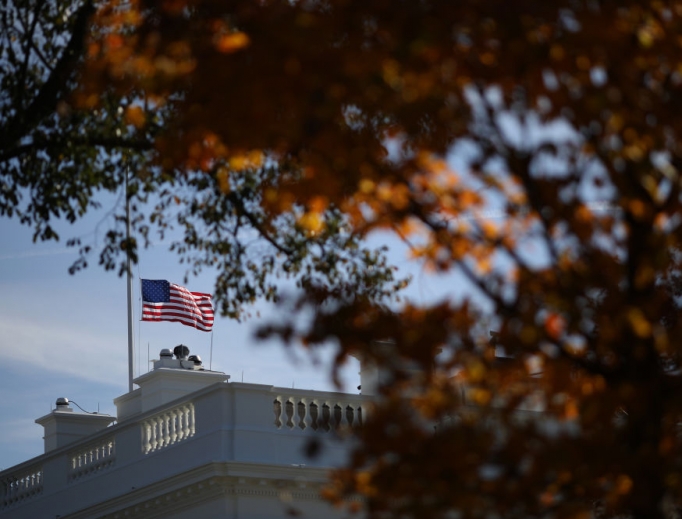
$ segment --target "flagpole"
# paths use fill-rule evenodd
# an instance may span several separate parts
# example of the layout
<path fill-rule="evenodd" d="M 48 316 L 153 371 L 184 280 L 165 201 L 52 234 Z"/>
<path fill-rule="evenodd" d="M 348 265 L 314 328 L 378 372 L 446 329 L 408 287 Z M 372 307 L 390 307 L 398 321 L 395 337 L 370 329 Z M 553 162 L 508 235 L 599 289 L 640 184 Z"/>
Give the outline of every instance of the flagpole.
<path fill-rule="evenodd" d="M 213 329 L 211 329 L 211 334 L 210 351 L 210 355 L 209 370 L 212 371 L 212 363 L 213 345 Z"/>
<path fill-rule="evenodd" d="M 132 301 L 133 287 L 132 270 L 130 248 L 131 229 L 130 218 L 130 207 L 128 195 L 128 173 L 126 170 L 125 185 L 126 207 L 126 238 L 127 244 L 126 248 L 127 262 L 127 309 L 128 331 L 128 391 L 133 392 L 133 379 L 134 375 L 133 370 L 134 344 L 133 346 L 133 305 Z"/>

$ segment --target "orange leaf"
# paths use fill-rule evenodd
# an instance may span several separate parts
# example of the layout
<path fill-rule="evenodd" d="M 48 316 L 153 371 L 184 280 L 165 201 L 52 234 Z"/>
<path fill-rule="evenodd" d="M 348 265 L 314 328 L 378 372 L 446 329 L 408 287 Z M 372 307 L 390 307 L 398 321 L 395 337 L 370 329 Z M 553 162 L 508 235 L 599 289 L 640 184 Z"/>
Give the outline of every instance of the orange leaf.
<path fill-rule="evenodd" d="M 559 315 L 552 312 L 545 321 L 545 330 L 548 336 L 556 341 L 562 335 L 565 329 L 565 322 L 563 318 Z"/>
<path fill-rule="evenodd" d="M 232 33 L 226 34 L 220 36 L 217 41 L 216 46 L 219 51 L 223 53 L 234 53 L 248 46 L 250 42 L 249 36 L 242 32 L 236 32 Z"/>
<path fill-rule="evenodd" d="M 143 110 L 140 106 L 134 106 L 132 105 L 127 107 L 125 114 L 126 123 L 134 126 L 137 128 L 143 127 L 146 121 L 146 117 Z"/>

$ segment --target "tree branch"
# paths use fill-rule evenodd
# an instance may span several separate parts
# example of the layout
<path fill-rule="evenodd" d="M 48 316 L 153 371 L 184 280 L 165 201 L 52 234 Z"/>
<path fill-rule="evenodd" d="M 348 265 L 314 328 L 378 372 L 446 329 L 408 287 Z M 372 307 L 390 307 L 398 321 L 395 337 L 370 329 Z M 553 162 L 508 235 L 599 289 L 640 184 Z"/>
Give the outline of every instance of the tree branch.
<path fill-rule="evenodd" d="M 38 142 L 16 146 L 10 149 L 0 153 L 0 162 L 4 162 L 20 156 L 25 153 L 35 150 L 42 150 L 58 148 L 62 148 L 70 143 L 79 146 L 103 147 L 109 149 L 124 148 L 139 151 L 144 151 L 151 150 L 154 145 L 153 141 L 144 139 L 128 139 L 121 137 L 89 136 L 87 137 L 78 137 L 58 139 L 50 141 Z"/>
<path fill-rule="evenodd" d="M 89 18 L 95 11 L 92 0 L 87 0 L 77 13 L 70 39 L 47 81 L 43 84 L 35 98 L 25 110 L 19 110 L 5 127 L 0 135 L 0 142 L 11 145 L 15 144 L 43 119 L 51 113 L 65 90 L 70 76 L 74 71 L 79 58 L 82 54 Z"/>
<path fill-rule="evenodd" d="M 16 83 L 21 87 L 19 88 L 17 104 L 20 111 L 23 107 L 23 99 L 25 91 L 22 87 L 25 83 L 27 78 L 26 75 L 28 68 L 31 47 L 33 47 L 33 38 L 39 18 L 39 14 L 46 0 L 39 0 L 34 9 L 34 16 L 30 27 L 25 34 L 25 43 L 23 47 L 24 58 L 18 74 L 20 80 Z"/>
<path fill-rule="evenodd" d="M 253 214 L 246 210 L 240 198 L 235 193 L 230 192 L 227 196 L 235 206 L 240 216 L 245 217 L 254 228 L 258 231 L 260 235 L 280 252 L 287 255 L 291 255 L 294 251 L 285 247 L 278 243 L 268 232 Z"/>

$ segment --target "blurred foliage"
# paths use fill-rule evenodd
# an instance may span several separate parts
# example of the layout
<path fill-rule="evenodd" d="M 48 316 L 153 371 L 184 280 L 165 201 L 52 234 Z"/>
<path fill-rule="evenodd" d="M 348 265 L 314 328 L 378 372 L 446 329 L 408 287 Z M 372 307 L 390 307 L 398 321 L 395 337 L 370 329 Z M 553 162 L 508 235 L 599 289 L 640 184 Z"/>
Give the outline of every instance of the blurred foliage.
<path fill-rule="evenodd" d="M 162 199 L 152 219 L 163 228 L 170 216 L 187 227 L 178 252 L 198 251 L 192 266 L 219 265 L 218 294 L 226 314 L 240 314 L 232 302 L 274 296 L 273 274 L 291 274 L 299 281 L 298 297 L 281 306 L 284 318 L 261 332 L 312 346 L 333 339 L 338 345 L 337 365 L 351 353 L 382 368 L 385 378 L 348 466 L 336 472 L 325 496 L 371 517 L 673 517 L 682 503 L 680 324 L 679 320 L 681 211 L 682 3 L 677 1 L 534 0 L 312 0 L 171 0 L 164 2 L 113 0 L 101 3 L 74 51 L 83 56 L 62 97 L 73 113 L 95 127 L 114 114 L 109 99 L 120 99 L 126 134 L 152 144 L 140 152 L 132 183 L 140 193 L 153 192 Z M 392 232 L 408 245 L 415 260 L 440 273 L 457 273 L 468 286 L 453 285 L 451 300 L 418 306 L 385 304 L 401 285 L 380 255 L 364 249 L 360 240 L 373 231 Z M 21 102 L 7 101 L 3 119 L 9 121 L 30 106 L 26 94 L 15 94 Z M 28 74 L 16 59 L 8 81 L 31 85 Z M 18 162 L 6 158 L 6 179 L 24 178 Z M 245 254 L 251 232 L 257 235 L 266 253 Z M 22 189 L 46 182 L 37 168 Z M 12 141 L 16 149 L 29 143 L 27 129 Z M 67 29 L 75 34 L 82 26 L 76 13 Z M 25 152 L 29 164 L 43 156 L 35 149 Z M 16 201 L 5 197 L 7 213 Z"/>
<path fill-rule="evenodd" d="M 79 256 L 70 269 L 72 273 L 86 266 L 94 254 L 104 268 L 125 273 L 127 253 L 137 262 L 139 247 L 161 238 L 172 239 L 170 246 L 194 273 L 206 267 L 216 270 L 216 298 L 224 315 L 239 319 L 247 315 L 249 306 L 259 298 L 276 301 L 283 285 L 276 280 L 281 277 L 295 278 L 299 288 L 316 282 L 331 288 L 343 282 L 358 287 L 356 292 L 377 301 L 389 301 L 407 281 L 396 279 L 381 250 L 368 249 L 337 207 L 325 206 L 313 215 L 307 215 L 302 204 L 292 200 L 285 214 L 272 214 L 262 205 L 264 189 L 276 190 L 284 177 L 301 178 L 298 166 L 277 162 L 258 152 L 227 160 L 212 160 L 209 167 L 163 167 L 156 163 L 163 154 L 159 148 L 167 131 L 174 131 L 175 118 L 186 92 L 178 91 L 157 93 L 144 82 L 118 89 L 106 80 L 83 98 L 83 63 L 93 55 L 93 40 L 115 38 L 112 28 L 92 15 L 112 9 L 125 20 L 130 20 L 131 6 L 86 1 L 11 0 L 0 7 L 0 215 L 12 217 L 33 228 L 34 240 L 60 240 L 54 226 L 55 220 L 77 221 L 90 209 L 101 209 L 99 191 L 122 194 L 104 221 L 104 234 L 89 241 L 75 236 L 66 243 L 79 248 Z M 132 238 L 126 234 L 125 198 L 131 205 Z M 202 146 L 210 146 L 210 139 L 204 139 Z"/>

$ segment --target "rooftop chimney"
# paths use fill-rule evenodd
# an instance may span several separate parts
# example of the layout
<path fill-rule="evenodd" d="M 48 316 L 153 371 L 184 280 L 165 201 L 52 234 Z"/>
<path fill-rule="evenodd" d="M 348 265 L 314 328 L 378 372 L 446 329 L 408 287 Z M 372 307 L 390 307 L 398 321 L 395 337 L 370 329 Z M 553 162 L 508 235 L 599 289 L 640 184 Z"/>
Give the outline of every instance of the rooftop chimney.
<path fill-rule="evenodd" d="M 58 398 L 56 402 L 56 408 L 50 413 L 34 421 L 44 427 L 44 448 L 46 453 L 68 444 L 99 431 L 105 428 L 114 421 L 115 417 L 93 413 L 75 413 L 67 398 Z"/>
<path fill-rule="evenodd" d="M 221 372 L 210 371 L 204 369 L 201 359 L 198 355 L 189 355 L 189 348 L 184 345 L 178 345 L 172 350 L 164 348 L 160 351 L 159 360 L 154 361 L 153 370 L 138 377 L 134 381 L 140 388 L 116 398 L 114 402 L 117 407 L 117 416 L 120 421 L 155 408 L 216 383 L 226 382 L 231 377 Z"/>

